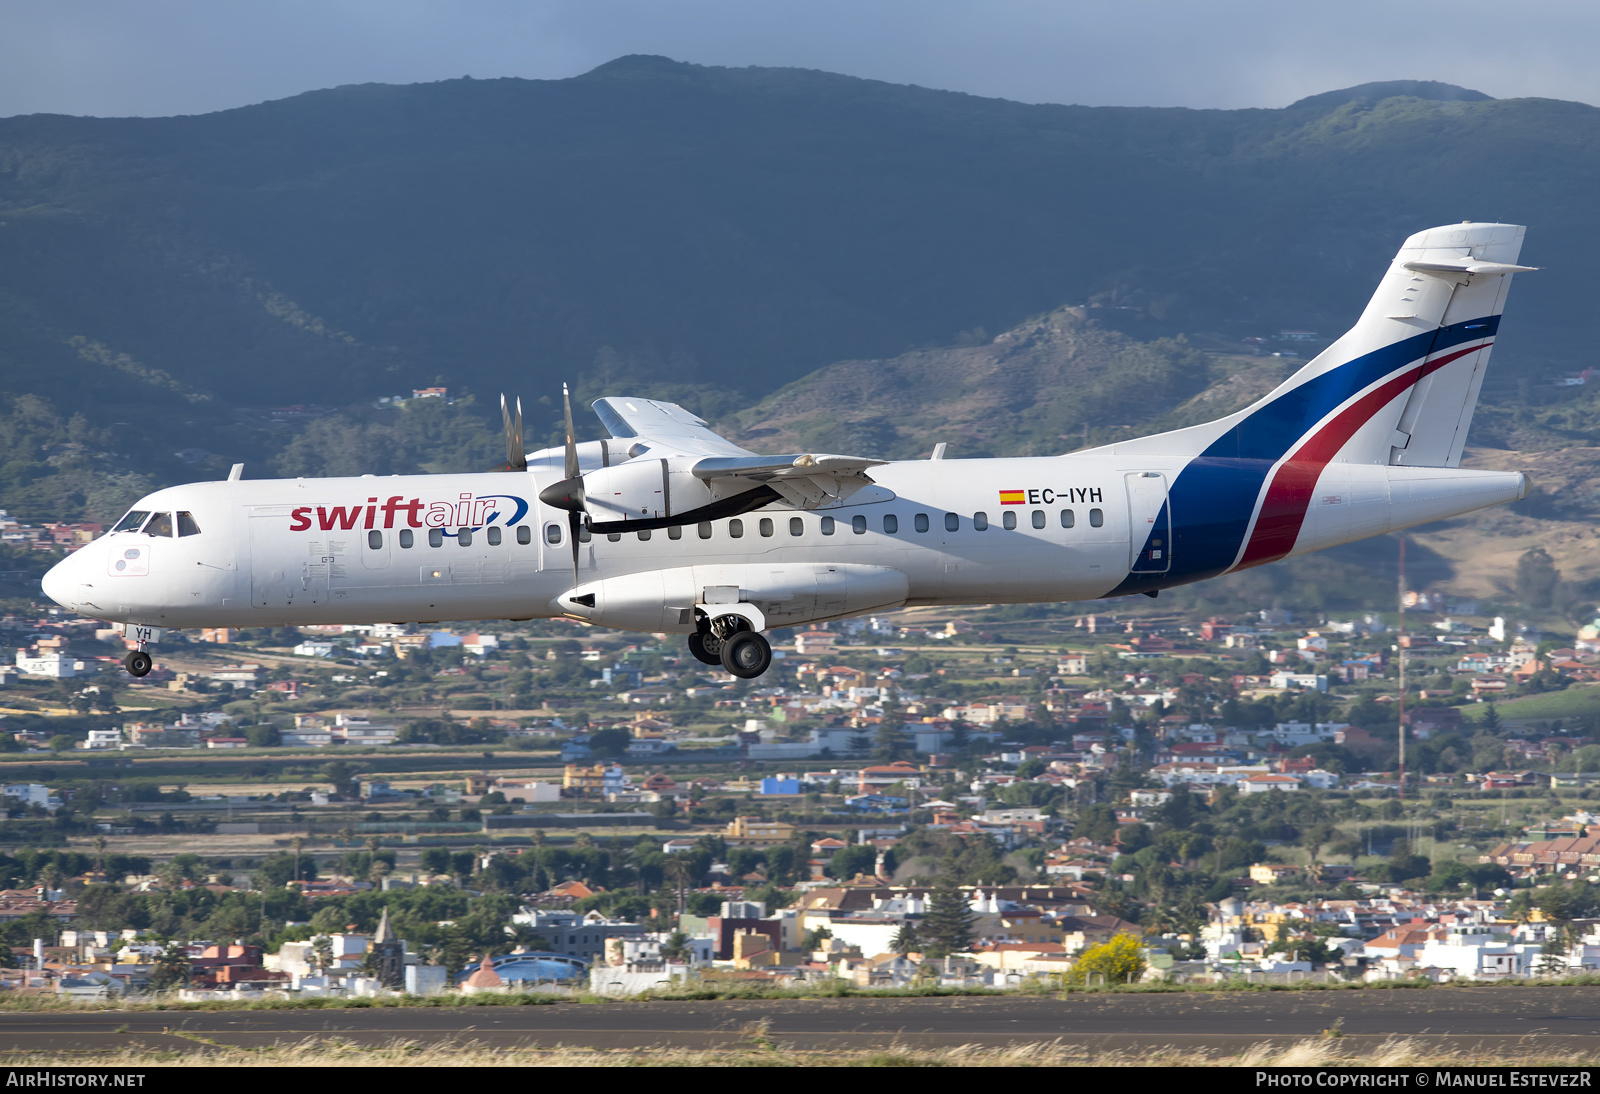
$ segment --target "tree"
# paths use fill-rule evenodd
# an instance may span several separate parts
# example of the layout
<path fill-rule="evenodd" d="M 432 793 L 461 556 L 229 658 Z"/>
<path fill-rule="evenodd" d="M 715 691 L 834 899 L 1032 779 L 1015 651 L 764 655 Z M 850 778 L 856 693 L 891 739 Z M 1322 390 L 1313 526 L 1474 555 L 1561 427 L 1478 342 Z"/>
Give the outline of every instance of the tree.
<path fill-rule="evenodd" d="M 1514 579 L 1514 587 L 1519 600 L 1528 607 L 1538 609 L 1547 609 L 1553 606 L 1561 576 L 1551 557 L 1541 545 L 1528 550 L 1518 559 Z"/>
<path fill-rule="evenodd" d="M 660 950 L 663 959 L 667 961 L 681 961 L 686 959 L 692 951 L 688 943 L 688 937 L 683 931 L 672 931 L 662 943 Z"/>
<path fill-rule="evenodd" d="M 935 887 L 931 895 L 930 906 L 923 923 L 926 951 L 932 957 L 945 957 L 970 949 L 976 917 L 965 894 L 953 882 L 945 880 Z"/>
<path fill-rule="evenodd" d="M 920 934 L 916 925 L 908 921 L 902 924 L 891 941 L 890 947 L 892 951 L 903 957 L 912 952 L 920 952 L 922 945 Z"/>
<path fill-rule="evenodd" d="M 913 753 L 913 743 L 904 730 L 903 719 L 897 705 L 887 701 L 883 703 L 883 714 L 875 737 L 873 757 L 885 763 L 908 759 Z"/>
<path fill-rule="evenodd" d="M 1538 970 L 1542 976 L 1556 976 L 1568 970 L 1568 954 L 1572 945 L 1569 929 L 1564 926 L 1553 926 L 1548 931 L 1539 953 Z"/>
<path fill-rule="evenodd" d="M 186 948 L 177 941 L 169 941 L 163 951 L 156 959 L 150 977 L 150 986 L 158 990 L 165 990 L 186 985 L 189 980 L 191 967 Z"/>
<path fill-rule="evenodd" d="M 683 914 L 685 907 L 685 892 L 696 877 L 693 863 L 689 856 L 682 854 L 674 854 L 668 858 L 663 868 L 664 877 L 674 885 L 677 897 L 678 913 Z"/>
<path fill-rule="evenodd" d="M 1079 957 L 1073 968 L 1073 975 L 1079 982 L 1088 983 L 1093 979 L 1103 983 L 1134 983 L 1141 979 L 1147 966 L 1142 939 L 1125 931 L 1098 945 L 1087 948 Z"/>

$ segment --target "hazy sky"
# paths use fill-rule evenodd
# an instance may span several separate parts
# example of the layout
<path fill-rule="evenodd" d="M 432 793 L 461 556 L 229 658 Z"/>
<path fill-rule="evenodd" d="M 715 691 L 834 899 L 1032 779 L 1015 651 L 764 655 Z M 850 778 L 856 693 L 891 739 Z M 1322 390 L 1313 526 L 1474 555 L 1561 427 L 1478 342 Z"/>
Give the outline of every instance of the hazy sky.
<path fill-rule="evenodd" d="M 423 82 L 462 76 L 563 78 L 627 53 L 651 53 L 708 65 L 794 66 L 1033 102 L 1214 107 L 1281 106 L 1302 96 L 1375 79 L 1432 79 L 1469 86 L 1497 97 L 1542 96 L 1600 103 L 1600 4 L 1592 0 L 1153 0 L 817 0 L 801 3 L 751 0 L 0 0 L 0 116 L 38 112 L 103 115 L 157 115 L 207 112 L 342 84 Z"/>

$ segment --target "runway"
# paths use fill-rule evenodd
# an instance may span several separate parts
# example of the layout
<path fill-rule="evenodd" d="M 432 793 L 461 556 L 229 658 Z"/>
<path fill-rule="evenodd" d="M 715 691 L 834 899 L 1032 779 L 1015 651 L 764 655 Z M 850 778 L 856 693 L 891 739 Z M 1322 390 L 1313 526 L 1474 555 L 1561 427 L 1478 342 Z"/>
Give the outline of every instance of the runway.
<path fill-rule="evenodd" d="M 370 1046 L 401 1041 L 427 1046 L 476 1043 L 501 1047 L 538 1047 L 732 1049 L 763 1041 L 791 1050 L 984 1047 L 1053 1042 L 1095 1051 L 1173 1049 L 1223 1056 L 1263 1043 L 1286 1044 L 1336 1029 L 1347 1049 L 1358 1053 L 1400 1035 L 1436 1049 L 1487 1051 L 1591 1052 L 1600 1055 L 1600 987 L 1481 987 L 1377 990 L 969 997 L 559 1003 L 553 1005 L 193 1011 L 0 1012 L 0 1052 L 27 1050 L 85 1051 L 124 1048 L 203 1053 L 221 1046 L 255 1047 L 334 1038 Z"/>

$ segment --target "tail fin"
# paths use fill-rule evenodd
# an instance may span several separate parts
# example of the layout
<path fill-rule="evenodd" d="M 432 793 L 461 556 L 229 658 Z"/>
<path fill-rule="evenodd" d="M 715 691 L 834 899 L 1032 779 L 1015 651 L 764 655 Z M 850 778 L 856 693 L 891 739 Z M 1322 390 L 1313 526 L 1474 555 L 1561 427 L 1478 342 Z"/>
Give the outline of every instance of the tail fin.
<path fill-rule="evenodd" d="M 1303 368 L 1255 404 L 1218 421 L 1111 446 L 1112 451 L 1281 460 L 1294 451 L 1299 461 L 1458 467 L 1513 271 L 1532 269 L 1516 265 L 1525 230 L 1522 226 L 1468 222 L 1419 232 L 1405 241 L 1356 325 Z"/>
<path fill-rule="evenodd" d="M 1356 325 L 1297 373 L 1252 406 L 1214 422 L 1109 446 L 1098 451 L 1183 461 L 1168 495 L 1173 514 L 1185 513 L 1182 533 L 1174 531 L 1173 558 L 1183 557 L 1186 581 L 1271 561 L 1299 548 L 1310 501 L 1331 464 L 1353 474 L 1359 465 L 1457 468 L 1512 272 L 1529 268 L 1515 265 L 1525 231 L 1521 226 L 1468 223 L 1420 232 L 1405 242 Z M 1376 499 L 1385 520 L 1376 530 L 1341 535 L 1337 543 L 1390 528 L 1386 494 Z M 1343 502 L 1343 493 L 1335 490 L 1324 502 Z"/>

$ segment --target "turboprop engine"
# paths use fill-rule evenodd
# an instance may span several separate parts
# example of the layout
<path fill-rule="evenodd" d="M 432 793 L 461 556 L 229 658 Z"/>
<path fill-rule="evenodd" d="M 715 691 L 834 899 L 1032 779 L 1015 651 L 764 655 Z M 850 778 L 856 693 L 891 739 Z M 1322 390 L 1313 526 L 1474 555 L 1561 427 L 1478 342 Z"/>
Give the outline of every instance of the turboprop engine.
<path fill-rule="evenodd" d="M 811 623 L 867 611 L 897 607 L 908 597 L 907 575 L 893 568 L 851 564 L 736 565 L 695 566 L 645 571 L 581 584 L 558 597 L 554 606 L 559 613 L 606 627 L 647 632 L 692 633 L 705 630 L 722 616 L 738 617 L 753 631 Z"/>
<path fill-rule="evenodd" d="M 693 474 L 695 457 L 637 458 L 621 464 L 590 471 L 582 477 L 584 508 L 595 532 L 629 531 L 703 520 L 722 519 L 747 512 L 778 499 L 778 494 L 761 484 L 744 481 L 724 484 L 706 481 Z"/>

